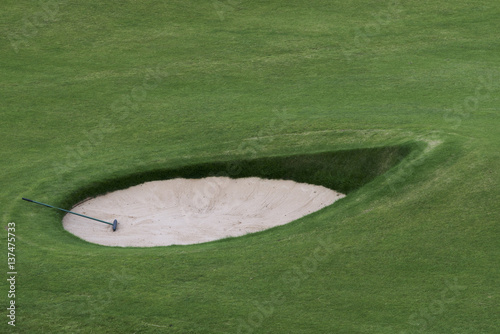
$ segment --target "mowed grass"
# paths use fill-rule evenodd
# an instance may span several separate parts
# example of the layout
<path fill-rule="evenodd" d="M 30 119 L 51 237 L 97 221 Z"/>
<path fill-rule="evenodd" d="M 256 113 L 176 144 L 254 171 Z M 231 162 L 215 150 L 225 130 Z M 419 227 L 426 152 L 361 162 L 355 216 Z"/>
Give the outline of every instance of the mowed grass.
<path fill-rule="evenodd" d="M 1 224 L 16 223 L 16 328 L 10 327 L 4 315 L 0 332 L 45 333 L 497 333 L 500 327 L 499 156 L 500 49 L 498 38 L 500 8 L 497 1 L 352 1 L 122 1 L 117 4 L 94 1 L 36 2 L 2 1 L 0 14 L 1 104 Z M 61 228 L 61 213 L 21 201 L 21 196 L 68 208 L 79 198 L 104 185 L 130 184 L 162 174 L 158 171 L 183 170 L 188 166 L 225 163 L 213 172 L 243 177 L 243 173 L 227 161 L 268 161 L 287 157 L 385 147 L 407 147 L 412 151 L 378 170 L 365 186 L 349 188 L 349 196 L 333 205 L 285 226 L 251 235 L 198 245 L 146 248 L 113 248 L 86 243 Z M 379 163 L 346 153 L 344 165 L 356 171 Z M 7 270 L 7 232 L 1 239 L 5 274 Z M 8 287 L 5 278 L 0 286 L 6 316 Z M 360 174 L 337 174 L 353 182 L 360 179 Z M 269 175 L 274 177 L 280 166 L 270 164 Z M 310 167 L 310 175 L 302 170 L 303 177 L 314 178 L 317 171 Z"/>

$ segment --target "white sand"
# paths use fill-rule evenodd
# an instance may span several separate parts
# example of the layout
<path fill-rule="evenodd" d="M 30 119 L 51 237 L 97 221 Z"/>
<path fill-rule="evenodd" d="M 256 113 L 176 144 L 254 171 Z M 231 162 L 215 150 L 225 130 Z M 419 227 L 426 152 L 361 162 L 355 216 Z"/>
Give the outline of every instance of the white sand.
<path fill-rule="evenodd" d="M 331 204 L 345 195 L 323 187 L 289 181 L 252 178 L 231 179 L 226 177 L 210 177 L 202 179 L 177 179 L 149 182 L 87 200 L 74 207 L 72 211 L 111 222 L 118 220 L 118 228 L 114 233 L 111 226 L 70 214 L 65 215 L 63 222 L 64 228 L 75 235 L 92 243 L 110 246 L 124 246 L 145 247 L 194 244 L 248 234 L 291 222 Z"/>

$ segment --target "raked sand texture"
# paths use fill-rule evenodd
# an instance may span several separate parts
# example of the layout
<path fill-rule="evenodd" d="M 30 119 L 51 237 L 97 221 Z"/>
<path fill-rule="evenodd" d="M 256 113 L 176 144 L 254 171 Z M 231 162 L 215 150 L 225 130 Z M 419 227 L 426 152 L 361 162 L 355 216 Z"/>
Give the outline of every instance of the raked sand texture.
<path fill-rule="evenodd" d="M 145 247 L 194 244 L 212 241 L 228 237 L 234 237 L 260 231 L 291 222 L 331 204 L 345 195 L 339 193 L 324 187 L 284 180 L 267 180 L 254 177 L 235 179 L 224 177 L 209 177 L 202 179 L 176 179 L 149 182 L 87 200 L 75 206 L 72 211 L 111 222 L 118 220 L 118 228 L 114 233 L 111 226 L 74 215 L 68 214 L 63 218 L 63 225 L 66 230 L 89 242 L 109 246 L 136 247 Z"/>

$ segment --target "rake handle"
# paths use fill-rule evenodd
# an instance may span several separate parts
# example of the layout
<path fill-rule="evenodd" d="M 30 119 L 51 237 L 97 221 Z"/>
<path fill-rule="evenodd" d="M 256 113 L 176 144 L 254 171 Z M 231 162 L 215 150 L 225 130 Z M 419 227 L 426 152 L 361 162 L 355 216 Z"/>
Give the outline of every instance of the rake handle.
<path fill-rule="evenodd" d="M 28 199 L 23 197 L 22 199 L 26 201 L 34 203 L 59 210 L 72 214 L 80 216 L 85 218 L 90 219 L 103 223 L 113 226 L 114 230 L 116 229 L 116 225 L 115 223 L 111 223 L 95 218 L 84 215 L 67 210 L 60 208 L 56 207 L 43 203 Z"/>

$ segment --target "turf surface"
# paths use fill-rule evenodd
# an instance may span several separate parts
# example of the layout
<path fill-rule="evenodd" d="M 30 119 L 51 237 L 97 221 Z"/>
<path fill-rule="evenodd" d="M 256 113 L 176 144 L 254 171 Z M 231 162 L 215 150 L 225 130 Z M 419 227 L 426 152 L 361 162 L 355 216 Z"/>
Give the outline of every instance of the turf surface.
<path fill-rule="evenodd" d="M 500 210 L 499 44 L 498 39 L 500 4 L 496 1 L 306 1 L 122 1 L 118 4 L 95 1 L 34 2 L 4 0 L 0 12 L 1 105 L 0 141 L 1 181 L 0 201 L 2 225 L 16 223 L 16 327 L 9 326 L 4 315 L 0 332 L 41 333 L 493 333 L 499 332 L 500 276 L 499 214 Z M 246 173 L 304 179 L 342 185 L 350 195 L 327 208 L 292 223 L 260 233 L 200 245 L 122 249 L 89 244 L 62 230 L 60 213 L 21 201 L 21 196 L 67 208 L 86 195 L 165 176 L 173 172 L 200 177 L 202 173 L 242 176 Z M 9 301 L 7 280 L 0 285 L 5 314 Z M 7 230 L 0 241 L 7 273 Z M 313 169 L 307 157 L 315 157 L 318 169 Z"/>

